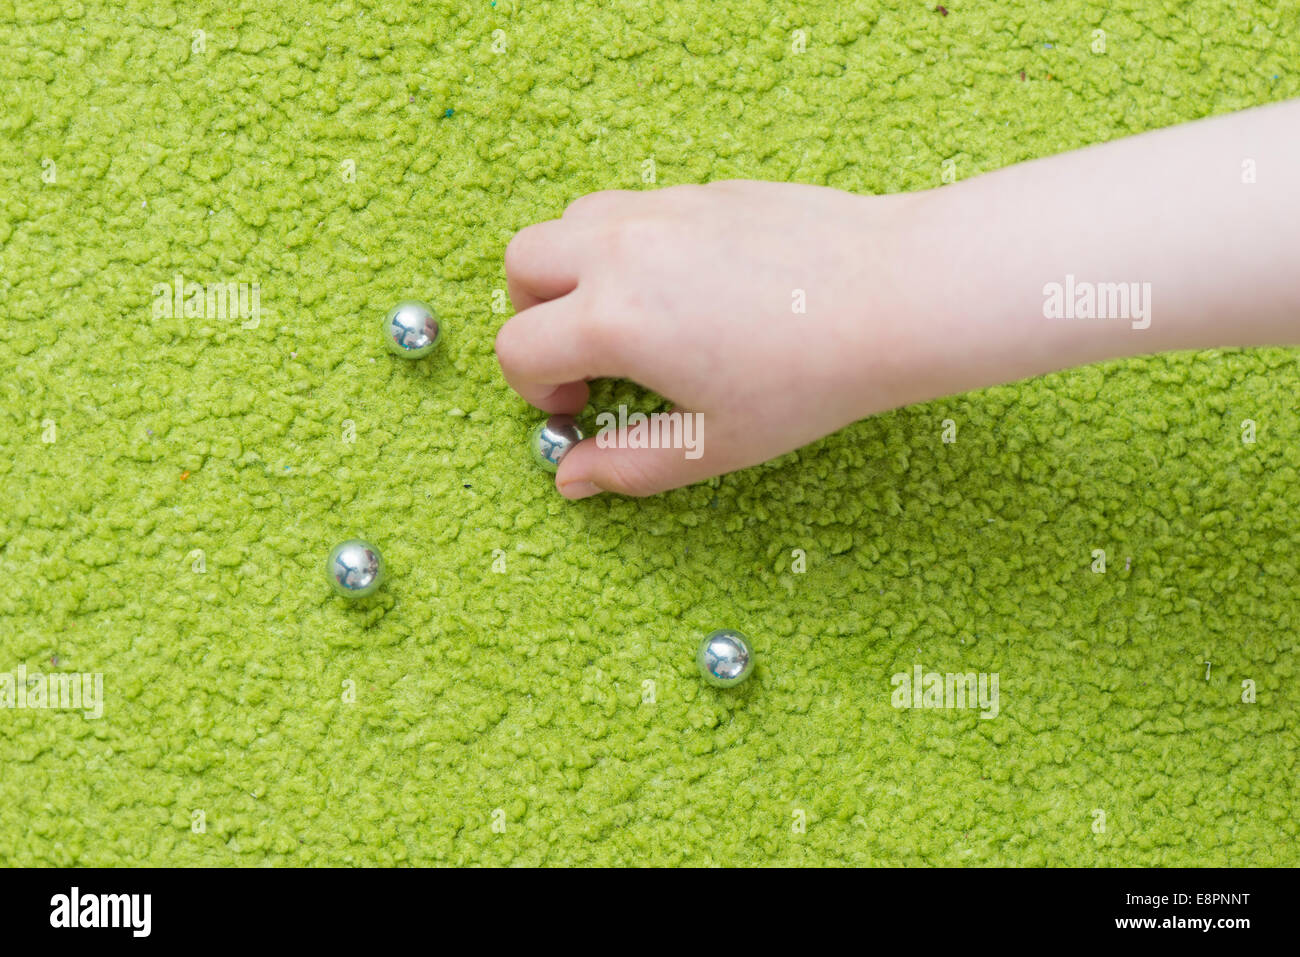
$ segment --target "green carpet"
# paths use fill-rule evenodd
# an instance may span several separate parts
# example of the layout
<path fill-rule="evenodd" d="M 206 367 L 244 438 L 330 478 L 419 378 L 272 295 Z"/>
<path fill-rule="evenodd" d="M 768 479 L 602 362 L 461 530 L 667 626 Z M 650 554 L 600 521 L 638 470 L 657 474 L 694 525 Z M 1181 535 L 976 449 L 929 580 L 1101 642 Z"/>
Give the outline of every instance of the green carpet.
<path fill-rule="evenodd" d="M 103 717 L 50 708 L 0 709 L 0 862 L 7 864 L 870 864 L 1293 865 L 1298 864 L 1300 353 L 1282 349 L 1169 356 L 1091 367 L 879 416 L 769 465 L 648 500 L 563 501 L 524 450 L 536 414 L 503 386 L 491 347 L 504 319 L 502 249 L 514 231 L 596 188 L 640 188 L 650 158 L 660 186 L 743 176 L 887 193 L 939 185 L 948 160 L 958 178 L 1119 136 L 1300 95 L 1298 2 L 1084 2 L 807 2 L 799 12 L 746 2 L 145 3 L 17 2 L 0 11 L 0 649 L 0 672 L 103 674 Z M 1000 711 L 894 708 L 892 675 L 924 671 L 998 674 Z M 448 331 L 436 357 L 409 365 L 384 353 L 375 326 L 386 306 L 410 295 L 435 303 Z M 385 552 L 390 581 L 368 608 L 331 596 L 322 569 L 331 545 L 359 534 Z M 168 314 L 154 294 L 180 274 L 188 284 L 258 283 L 261 322 Z M 693 670 L 698 637 L 722 625 L 750 633 L 761 662 L 740 691 L 710 690 Z M 589 413 L 654 399 L 622 382 L 597 387 Z"/>

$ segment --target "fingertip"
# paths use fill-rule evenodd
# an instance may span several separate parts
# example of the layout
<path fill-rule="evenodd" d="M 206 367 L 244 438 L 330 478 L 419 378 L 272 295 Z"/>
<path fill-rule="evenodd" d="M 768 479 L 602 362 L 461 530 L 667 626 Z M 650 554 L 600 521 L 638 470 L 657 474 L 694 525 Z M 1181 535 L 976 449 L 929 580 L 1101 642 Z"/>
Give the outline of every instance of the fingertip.
<path fill-rule="evenodd" d="M 569 500 L 579 500 L 600 494 L 604 491 L 590 481 L 578 480 L 557 485 L 558 490 L 563 497 Z"/>

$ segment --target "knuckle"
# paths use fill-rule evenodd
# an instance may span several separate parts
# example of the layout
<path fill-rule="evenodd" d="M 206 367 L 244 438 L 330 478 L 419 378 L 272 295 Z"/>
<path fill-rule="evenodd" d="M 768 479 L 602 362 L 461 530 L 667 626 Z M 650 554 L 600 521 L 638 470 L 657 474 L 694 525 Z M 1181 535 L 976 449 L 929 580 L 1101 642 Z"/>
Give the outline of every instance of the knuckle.
<path fill-rule="evenodd" d="M 638 340 L 636 314 L 626 303 L 631 294 L 627 287 L 617 287 L 613 292 L 584 296 L 572 318 L 573 328 L 579 341 L 577 348 L 595 363 L 603 367 L 626 371 L 631 366 Z"/>
<path fill-rule="evenodd" d="M 514 318 L 504 324 L 497 332 L 494 342 L 494 351 L 501 366 L 507 369 L 514 369 L 520 366 L 526 353 L 520 345 L 521 334 L 520 324 Z"/>
<path fill-rule="evenodd" d="M 507 244 L 504 255 L 504 263 L 507 274 L 513 274 L 519 271 L 523 240 L 526 229 L 515 234 Z"/>
<path fill-rule="evenodd" d="M 615 323 L 614 314 L 602 305 L 602 301 L 596 297 L 583 297 L 575 306 L 572 322 L 574 331 L 580 339 L 582 350 L 587 353 L 601 355 L 609 355 L 616 349 L 620 337 L 614 327 Z"/>
<path fill-rule="evenodd" d="M 534 239 L 537 235 L 540 224 L 533 224 L 518 231 L 507 244 L 504 255 L 504 262 L 507 275 L 518 275 L 525 267 L 526 261 L 534 244 Z"/>
<path fill-rule="evenodd" d="M 564 211 L 563 218 L 572 218 L 586 216 L 596 216 L 612 210 L 621 200 L 624 195 L 624 191 L 616 190 L 604 190 L 583 195 L 571 202 Z"/>
<path fill-rule="evenodd" d="M 606 237 L 609 253 L 623 260 L 638 260 L 655 253 L 671 241 L 671 226 L 664 219 L 653 217 L 630 217 L 611 224 Z"/>
<path fill-rule="evenodd" d="M 666 209 L 677 211 L 703 208 L 708 201 L 715 195 L 716 191 L 711 184 L 699 184 L 689 183 L 665 187 L 653 194 L 659 198 Z"/>
<path fill-rule="evenodd" d="M 510 323 L 508 322 L 498 330 L 494 340 L 494 351 L 498 359 L 503 365 L 507 363 L 510 355 Z"/>

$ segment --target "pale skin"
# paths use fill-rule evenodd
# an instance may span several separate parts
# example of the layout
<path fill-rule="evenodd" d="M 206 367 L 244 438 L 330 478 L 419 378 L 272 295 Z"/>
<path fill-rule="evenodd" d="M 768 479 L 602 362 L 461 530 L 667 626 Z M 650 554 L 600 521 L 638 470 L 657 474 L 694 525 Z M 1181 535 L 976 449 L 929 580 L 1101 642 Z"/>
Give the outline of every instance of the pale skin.
<path fill-rule="evenodd" d="M 897 407 L 1101 360 L 1170 350 L 1300 344 L 1300 105 L 1296 100 L 1175 127 L 1022 164 L 925 192 L 866 197 L 823 187 L 744 181 L 589 194 L 569 205 L 562 218 L 526 227 L 511 240 L 505 255 L 509 292 L 517 312 L 499 331 L 495 348 L 506 380 L 524 399 L 545 412 L 577 414 L 588 401 L 588 381 L 606 376 L 630 379 L 705 417 L 703 456 L 690 460 L 681 449 L 600 448 L 589 438 L 565 456 L 556 478 L 560 493 L 573 500 L 601 493 L 647 496 L 766 461 L 871 415 Z M 1086 281 L 1151 283 L 1151 326 L 1139 330 L 1123 319 L 1053 319 L 1044 317 L 1044 287 L 1069 274 Z M 795 290 L 804 290 L 806 312 L 794 313 Z"/>

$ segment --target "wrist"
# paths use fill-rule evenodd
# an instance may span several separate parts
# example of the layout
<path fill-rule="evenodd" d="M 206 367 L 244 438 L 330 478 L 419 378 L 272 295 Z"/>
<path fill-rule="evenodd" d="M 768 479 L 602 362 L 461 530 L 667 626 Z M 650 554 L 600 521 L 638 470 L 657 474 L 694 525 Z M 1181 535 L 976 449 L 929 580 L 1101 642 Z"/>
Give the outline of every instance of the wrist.
<path fill-rule="evenodd" d="M 1093 249 L 1058 241 L 1063 225 L 1042 216 L 1031 202 L 1010 202 L 982 178 L 911 194 L 898 207 L 886 267 L 885 300 L 873 303 L 875 322 L 892 326 L 893 355 L 883 372 L 893 407 L 1023 379 L 1072 366 L 1158 349 L 1150 332 L 1150 290 L 1141 287 L 1113 290 L 1087 267 L 1095 258 Z M 1103 320 L 1078 319 L 1066 303 L 1087 283 L 1093 283 L 1092 293 L 1123 298 L 1126 314 Z M 879 406 L 886 398 L 878 392 L 867 400 Z M 1077 276 L 1068 268 L 1075 257 L 1080 264 Z"/>
<path fill-rule="evenodd" d="M 966 203 L 960 184 L 887 197 L 861 197 L 868 204 L 870 267 L 863 270 L 862 309 L 854 319 L 862 335 L 850 358 L 856 361 L 855 383 L 862 416 L 1046 372 L 1022 347 L 1034 324 L 1041 323 L 1041 285 L 1017 278 L 1006 251 L 995 247 L 1002 242 Z"/>

